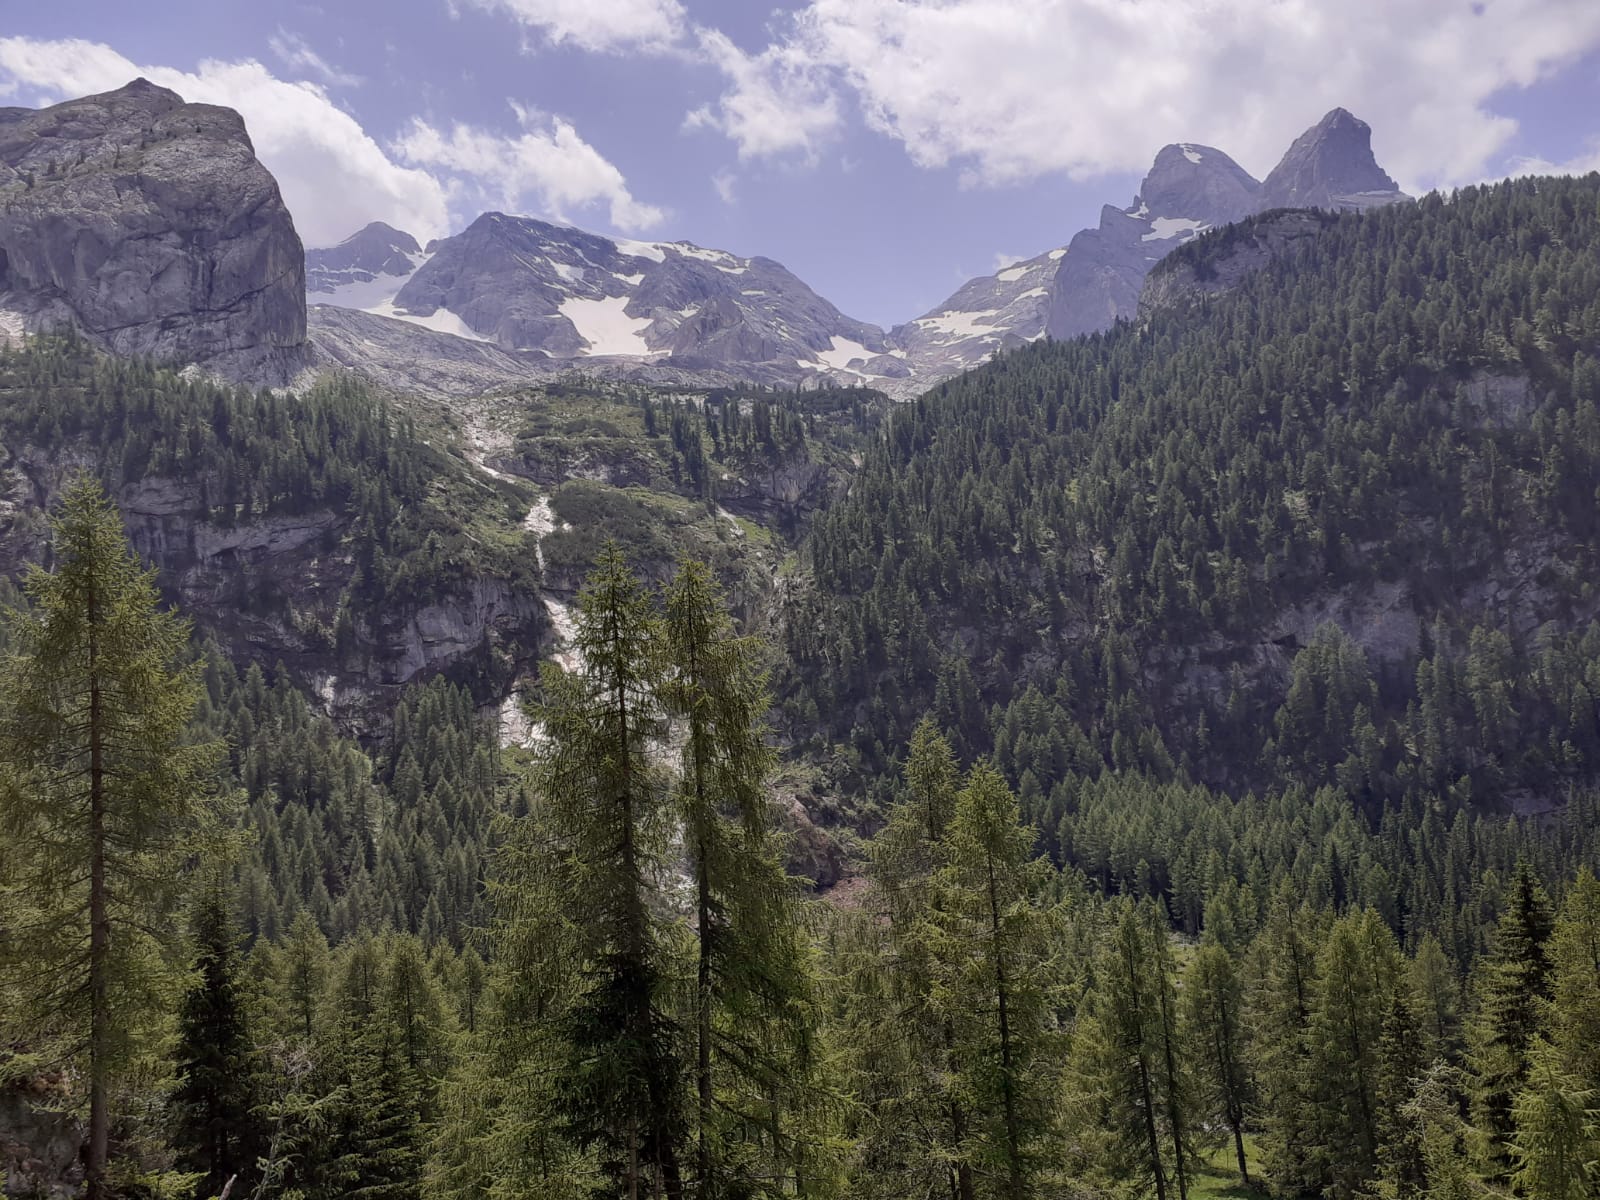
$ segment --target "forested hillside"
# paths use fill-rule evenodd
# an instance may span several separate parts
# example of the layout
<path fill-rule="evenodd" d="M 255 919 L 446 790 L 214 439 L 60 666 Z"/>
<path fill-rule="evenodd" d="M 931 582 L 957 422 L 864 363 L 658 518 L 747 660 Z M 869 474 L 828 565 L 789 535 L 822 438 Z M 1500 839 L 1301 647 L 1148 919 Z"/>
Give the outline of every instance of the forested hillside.
<path fill-rule="evenodd" d="M 300 397 L 232 390 L 46 337 L 0 353 L 0 440 L 6 451 L 0 701 L 0 1154 L 8 1195 L 402 1200 L 871 1198 L 1585 1200 L 1600 1156 L 1600 525 L 1600 179 L 1523 181 L 1326 221 L 1252 266 L 1268 225 L 1219 230 L 1175 255 L 1161 304 L 1104 337 L 1029 347 L 898 409 L 871 392 L 663 391 L 578 379 L 447 408 L 334 380 Z M 836 840 L 824 895 L 798 870 L 823 835 Z"/>
<path fill-rule="evenodd" d="M 1547 811 L 1600 770 L 1596 487 L 1600 451 L 1600 182 L 1592 178 L 1521 180 L 1334 219 L 1219 295 L 1190 294 L 1102 337 L 1031 346 L 939 388 L 895 414 L 845 500 L 824 514 L 807 546 L 813 593 L 789 628 L 788 726 L 850 744 L 857 773 L 870 780 L 892 760 L 921 712 L 934 710 L 964 754 L 992 753 L 1048 832 L 1076 806 L 1075 781 L 1113 768 L 1237 789 L 1337 786 L 1371 818 L 1408 798 Z M 1207 235 L 1176 253 L 1161 271 L 1216 279 L 1254 239 L 1248 222 Z"/>

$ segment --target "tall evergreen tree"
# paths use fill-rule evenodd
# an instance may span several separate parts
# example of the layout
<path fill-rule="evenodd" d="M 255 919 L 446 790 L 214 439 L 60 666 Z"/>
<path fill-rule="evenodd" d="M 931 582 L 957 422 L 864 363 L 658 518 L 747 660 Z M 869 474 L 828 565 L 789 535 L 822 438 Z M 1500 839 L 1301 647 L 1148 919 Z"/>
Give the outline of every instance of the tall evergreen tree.
<path fill-rule="evenodd" d="M 1051 1035 L 1047 971 L 1049 937 L 1039 902 L 1048 868 L 1031 854 L 1037 832 L 1021 824 L 1018 800 L 992 765 L 983 761 L 974 767 L 957 799 L 945 839 L 947 863 L 941 875 L 944 917 L 937 949 L 940 982 L 938 1001 L 956 1035 L 958 1095 L 973 1117 L 970 1133 L 957 1151 L 978 1177 L 980 1194 L 1010 1200 L 1031 1197 L 1039 1161 L 1038 1143 L 1049 1114 L 1043 1086 L 1048 1078 L 1046 1044 Z"/>
<path fill-rule="evenodd" d="M 221 747 L 190 742 L 186 732 L 199 696 L 198 668 L 182 666 L 189 627 L 159 604 L 153 573 L 144 569 L 125 540 L 120 517 L 96 481 L 84 476 L 68 486 L 53 522 L 55 570 L 33 569 L 26 584 L 30 608 L 11 615 L 10 644 L 0 692 L 0 877 L 8 919 L 0 934 L 0 961 L 12 981 L 18 1010 L 6 1015 L 29 1042 L 54 1035 L 85 1068 L 90 1102 L 85 1184 L 89 1200 L 107 1197 L 113 1090 L 150 1041 L 159 1014 L 172 1012 L 173 960 L 181 945 L 182 922 L 174 920 L 185 884 L 182 862 L 195 851 L 209 811 L 207 784 Z"/>
<path fill-rule="evenodd" d="M 557 1069 L 559 1110 L 569 1137 L 578 1147 L 598 1151 L 601 1170 L 632 1200 L 645 1193 L 682 1194 L 685 1132 L 683 1076 L 658 899 L 674 809 L 664 776 L 650 757 L 665 728 L 660 698 L 660 626 L 648 594 L 615 543 L 607 543 L 580 601 L 575 646 L 582 668 L 570 674 L 550 665 L 543 676 L 547 700 L 541 714 L 547 735 L 533 772 L 541 832 L 560 856 L 564 907 L 578 967 L 576 987 L 558 1018 L 566 1046 Z"/>
<path fill-rule="evenodd" d="M 1186 1198 L 1193 1153 L 1190 1080 L 1179 1047 L 1174 970 L 1166 925 L 1153 902 L 1124 904 L 1104 939 L 1094 975 L 1094 991 L 1073 1040 L 1069 1120 L 1086 1146 L 1089 1167 L 1117 1182 L 1131 1183 L 1162 1200 Z"/>
<path fill-rule="evenodd" d="M 682 769 L 676 793 L 694 891 L 696 950 L 695 1013 L 695 1195 L 711 1200 L 754 1192 L 793 1168 L 803 1130 L 784 1128 L 797 1105 L 783 1101 L 817 1086 L 811 1075 L 811 988 L 794 902 L 794 892 L 767 832 L 771 819 L 765 784 L 775 756 L 765 742 L 764 714 L 769 705 L 758 642 L 735 636 L 720 590 L 704 564 L 685 558 L 665 595 L 666 709 L 683 727 Z M 759 1144 L 770 1136 L 777 1162 L 753 1160 L 748 1148 Z"/>
<path fill-rule="evenodd" d="M 1206 1124 L 1220 1123 L 1231 1132 L 1241 1183 L 1248 1188 L 1251 1184 L 1244 1144 L 1244 1121 L 1253 1104 L 1250 1064 L 1246 1054 L 1242 986 L 1232 954 L 1220 943 L 1208 940 L 1200 947 L 1184 975 L 1182 1001 L 1186 1042 L 1195 1062 L 1197 1117 Z"/>
<path fill-rule="evenodd" d="M 192 921 L 195 950 L 193 979 L 180 1010 L 177 1057 L 178 1085 L 172 1100 L 177 1119 L 174 1140 L 181 1152 L 180 1165 L 203 1175 L 197 1187 L 201 1196 L 217 1195 L 234 1180 L 234 1190 L 242 1196 L 253 1186 L 255 1162 L 266 1147 L 257 1114 L 260 1067 L 255 1054 L 240 977 L 241 966 L 235 927 L 228 909 L 228 896 L 219 878 L 201 891 Z"/>
<path fill-rule="evenodd" d="M 1490 954 L 1478 965 L 1476 1005 L 1469 1046 L 1472 1081 L 1472 1118 L 1481 1168 L 1492 1181 L 1507 1181 L 1513 1169 L 1511 1146 L 1515 1132 L 1514 1104 L 1527 1081 L 1532 1043 L 1539 1030 L 1543 1006 L 1550 999 L 1550 947 L 1553 919 L 1548 898 L 1529 862 L 1520 861 L 1494 933 Z"/>

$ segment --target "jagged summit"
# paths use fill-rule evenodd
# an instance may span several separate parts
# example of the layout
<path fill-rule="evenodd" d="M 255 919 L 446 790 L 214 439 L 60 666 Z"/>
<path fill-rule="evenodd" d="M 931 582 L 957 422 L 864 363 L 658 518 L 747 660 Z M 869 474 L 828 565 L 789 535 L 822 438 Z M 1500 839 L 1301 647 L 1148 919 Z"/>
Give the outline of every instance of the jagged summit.
<path fill-rule="evenodd" d="M 1371 126 L 1340 106 L 1327 113 L 1317 124 L 1297 138 L 1260 188 L 1265 207 L 1361 208 L 1405 198 L 1394 180 L 1378 165 L 1371 149 Z"/>

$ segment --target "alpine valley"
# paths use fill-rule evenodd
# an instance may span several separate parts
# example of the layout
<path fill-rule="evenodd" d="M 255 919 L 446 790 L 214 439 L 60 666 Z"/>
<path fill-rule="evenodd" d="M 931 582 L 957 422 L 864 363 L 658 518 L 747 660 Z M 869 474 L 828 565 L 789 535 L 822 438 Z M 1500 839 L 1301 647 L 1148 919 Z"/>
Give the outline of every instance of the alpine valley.
<path fill-rule="evenodd" d="M 334 246 L 306 248 L 240 117 L 141 80 L 0 122 L 0 952 L 0 1158 L 5 1196 L 421 1200 L 746 1198 L 1572 1200 L 1593 1196 L 1600 1134 L 1600 176 L 1526 178 L 1411 199 L 1373 158 L 1368 125 L 1335 108 L 1259 182 L 1219 149 L 1185 142 L 1160 148 L 1132 203 L 888 330 L 849 318 L 778 262 L 679 242 L 636 242 L 494 211 L 431 243 L 376 221 Z"/>

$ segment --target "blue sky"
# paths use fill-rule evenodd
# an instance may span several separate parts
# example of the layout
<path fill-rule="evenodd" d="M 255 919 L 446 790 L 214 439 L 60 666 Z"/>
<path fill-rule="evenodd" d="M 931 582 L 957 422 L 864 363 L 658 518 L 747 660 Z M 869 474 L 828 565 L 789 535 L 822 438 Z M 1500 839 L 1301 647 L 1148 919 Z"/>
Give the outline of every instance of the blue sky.
<path fill-rule="evenodd" d="M 778 259 L 850 315 L 889 326 L 927 311 L 969 277 L 1064 243 L 1107 203 L 1126 205 L 1159 146 L 1178 139 L 1218 145 L 1259 178 L 1300 131 L 1338 104 L 1371 122 L 1379 161 L 1412 192 L 1529 171 L 1600 168 L 1600 0 L 783 0 L 379 0 L 267 3 L 234 0 L 58 0 L 6 8 L 0 35 L 0 103 L 34 105 L 116 86 L 141 73 L 194 99 L 238 107 L 310 246 L 335 241 L 375 218 L 429 237 L 454 231 L 488 207 L 527 213 L 612 234 L 679 240 Z"/>

